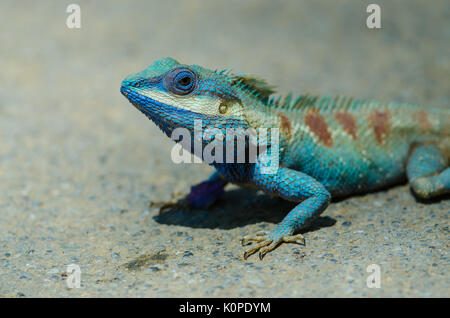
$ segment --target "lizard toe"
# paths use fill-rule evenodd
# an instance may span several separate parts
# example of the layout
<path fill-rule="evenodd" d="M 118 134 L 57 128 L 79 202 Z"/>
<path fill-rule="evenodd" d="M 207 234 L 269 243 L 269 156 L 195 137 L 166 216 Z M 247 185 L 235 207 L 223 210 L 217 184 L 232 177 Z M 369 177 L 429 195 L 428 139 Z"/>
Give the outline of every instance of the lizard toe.
<path fill-rule="evenodd" d="M 244 252 L 244 259 L 246 259 L 251 255 L 257 252 L 262 248 L 272 243 L 273 241 L 272 239 L 266 238 L 265 238 L 256 245 L 253 247 Z"/>
<path fill-rule="evenodd" d="M 260 231 L 253 235 L 248 235 L 243 237 L 241 241 L 242 246 L 250 244 L 252 242 L 261 242 L 267 239 L 267 238 L 269 234 L 267 231 Z"/>
<path fill-rule="evenodd" d="M 276 240 L 274 240 L 268 245 L 260 249 L 259 256 L 260 260 L 262 260 L 265 255 L 270 252 L 277 248 L 281 243 L 290 243 L 301 242 L 304 246 L 305 244 L 305 239 L 302 234 L 299 234 L 295 235 L 290 235 L 284 236 Z"/>
<path fill-rule="evenodd" d="M 168 211 L 175 209 L 180 209 L 184 211 L 188 209 L 190 207 L 186 204 L 185 204 L 184 200 L 178 200 L 180 201 L 173 202 L 169 202 L 162 205 L 161 206 L 159 210 L 159 215 L 160 215 Z"/>
<path fill-rule="evenodd" d="M 174 209 L 181 209 L 185 210 L 189 207 L 185 200 L 183 199 L 179 199 L 184 197 L 184 195 L 178 192 L 173 194 L 171 199 L 166 201 L 158 201 L 154 202 L 154 201 L 150 202 L 149 207 L 150 208 L 159 208 L 159 216 L 167 211 Z"/>
<path fill-rule="evenodd" d="M 277 248 L 281 243 L 300 243 L 305 245 L 305 239 L 302 234 L 292 235 L 286 235 L 279 237 L 273 237 L 268 233 L 264 231 L 260 231 L 253 236 L 245 236 L 242 240 L 242 245 L 246 245 L 252 242 L 257 242 L 259 243 L 247 250 L 244 254 L 244 259 L 246 259 L 251 255 L 259 251 L 259 258 L 262 260 L 265 255 L 270 252 Z"/>
<path fill-rule="evenodd" d="M 299 234 L 295 235 L 283 236 L 282 241 L 286 243 L 295 243 L 299 242 L 304 245 L 306 245 L 306 242 L 304 237 L 302 234 Z"/>
<path fill-rule="evenodd" d="M 273 241 L 268 245 L 260 249 L 259 253 L 259 257 L 261 261 L 262 260 L 264 256 L 268 253 L 272 251 L 280 245 L 283 241 L 284 240 L 280 239 L 276 241 Z"/>

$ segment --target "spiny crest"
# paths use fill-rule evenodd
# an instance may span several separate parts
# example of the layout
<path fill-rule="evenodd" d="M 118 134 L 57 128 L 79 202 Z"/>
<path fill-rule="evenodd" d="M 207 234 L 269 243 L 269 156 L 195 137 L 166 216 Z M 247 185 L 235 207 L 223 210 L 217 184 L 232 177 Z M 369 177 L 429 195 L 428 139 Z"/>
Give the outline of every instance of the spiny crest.
<path fill-rule="evenodd" d="M 326 96 L 322 97 L 318 96 L 311 96 L 307 93 L 308 94 L 301 95 L 294 99 L 293 100 L 292 93 L 290 93 L 283 99 L 280 97 L 272 97 L 268 102 L 268 106 L 274 108 L 281 108 L 287 110 L 291 110 L 300 109 L 306 107 L 316 107 L 323 110 L 326 110 L 337 107 L 335 108 L 345 109 L 357 106 L 367 102 L 364 100 L 354 99 L 350 97 L 330 96 Z"/>
<path fill-rule="evenodd" d="M 266 102 L 268 101 L 269 96 L 275 92 L 275 86 L 269 85 L 264 79 L 254 76 L 243 74 L 229 74 L 232 80 L 231 85 L 235 86 L 244 91 L 248 93 L 254 97 Z"/>
<path fill-rule="evenodd" d="M 294 99 L 292 93 L 290 93 L 282 99 L 281 96 L 277 97 L 273 97 L 269 100 L 268 105 L 269 107 L 280 108 L 290 110 L 302 107 L 311 106 L 315 105 L 319 97 L 317 96 L 309 96 L 309 94 L 301 95 Z"/>
<path fill-rule="evenodd" d="M 218 69 L 214 70 L 214 72 L 220 75 L 229 75 L 227 76 L 231 75 L 231 71 L 230 69 L 216 70 Z"/>
<path fill-rule="evenodd" d="M 252 97 L 258 99 L 264 103 L 269 107 L 274 108 L 281 108 L 287 110 L 294 110 L 306 107 L 316 107 L 323 110 L 328 110 L 333 108 L 346 109 L 366 105 L 370 100 L 355 99 L 351 97 L 339 96 L 327 96 L 321 97 L 317 95 L 313 96 L 307 93 L 294 98 L 291 92 L 283 98 L 281 96 L 268 98 L 276 92 L 275 87 L 269 84 L 263 79 L 255 76 L 244 74 L 233 74 L 230 70 L 226 69 L 224 70 L 215 70 L 214 72 L 221 75 L 225 75 L 229 77 L 231 81 L 231 85 L 240 89 Z"/>

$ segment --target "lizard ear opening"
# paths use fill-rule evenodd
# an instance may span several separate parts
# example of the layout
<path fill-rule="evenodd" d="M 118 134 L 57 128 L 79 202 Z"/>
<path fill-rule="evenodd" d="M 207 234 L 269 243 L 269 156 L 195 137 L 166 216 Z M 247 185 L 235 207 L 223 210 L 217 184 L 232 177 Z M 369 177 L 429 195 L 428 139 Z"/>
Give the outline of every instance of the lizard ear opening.
<path fill-rule="evenodd" d="M 219 111 L 221 114 L 225 114 L 227 112 L 228 108 L 228 107 L 227 103 L 223 102 L 222 102 L 219 107 Z"/>
<path fill-rule="evenodd" d="M 259 96 L 260 98 L 267 99 L 271 94 L 275 93 L 275 86 L 270 85 L 263 79 L 255 76 L 243 74 L 232 75 L 232 85 L 235 85 L 253 92 Z"/>

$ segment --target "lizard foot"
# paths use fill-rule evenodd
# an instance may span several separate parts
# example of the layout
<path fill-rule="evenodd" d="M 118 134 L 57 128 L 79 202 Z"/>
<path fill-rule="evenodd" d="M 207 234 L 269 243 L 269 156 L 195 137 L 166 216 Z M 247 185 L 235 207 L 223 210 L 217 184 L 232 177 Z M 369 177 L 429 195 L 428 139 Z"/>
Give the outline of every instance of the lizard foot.
<path fill-rule="evenodd" d="M 247 250 L 244 254 L 244 259 L 246 259 L 251 255 L 259 251 L 259 257 L 261 261 L 267 253 L 272 251 L 282 243 L 285 242 L 285 243 L 300 242 L 305 245 L 305 240 L 302 234 L 293 235 L 287 235 L 279 237 L 270 235 L 267 231 L 261 231 L 252 236 L 246 236 L 241 240 L 242 245 L 246 245 L 252 242 L 258 242 L 255 246 Z"/>
<path fill-rule="evenodd" d="M 165 212 L 172 209 L 182 209 L 184 210 L 188 208 L 188 206 L 185 201 L 184 199 L 179 199 L 185 197 L 185 195 L 179 192 L 171 194 L 172 198 L 168 201 L 164 201 L 150 202 L 149 207 L 150 208 L 158 208 L 159 206 L 159 213 L 160 215 Z"/>
<path fill-rule="evenodd" d="M 207 208 L 211 206 L 219 197 L 223 195 L 224 191 L 224 181 L 220 179 L 215 179 L 213 180 L 208 180 L 196 185 L 191 187 L 191 192 L 187 195 L 179 192 L 172 194 L 171 200 L 159 202 L 151 202 L 149 208 L 160 207 L 159 214 L 172 209 L 180 209 L 187 210 L 190 208 Z"/>

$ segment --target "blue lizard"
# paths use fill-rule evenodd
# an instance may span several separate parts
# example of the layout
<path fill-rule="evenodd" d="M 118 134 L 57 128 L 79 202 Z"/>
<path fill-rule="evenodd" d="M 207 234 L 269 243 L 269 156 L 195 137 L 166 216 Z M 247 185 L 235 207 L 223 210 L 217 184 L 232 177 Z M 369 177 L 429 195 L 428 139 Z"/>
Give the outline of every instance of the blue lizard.
<path fill-rule="evenodd" d="M 216 128 L 226 137 L 227 129 L 274 128 L 279 130 L 278 149 L 279 167 L 274 173 L 268 173 L 264 170 L 272 162 L 256 157 L 251 160 L 247 155 L 244 162 L 210 162 L 218 170 L 209 179 L 193 187 L 190 194 L 182 201 L 190 206 L 200 208 L 208 206 L 224 193 L 224 188 L 228 182 L 254 187 L 287 200 L 300 203 L 271 231 L 244 237 L 241 244 L 257 243 L 245 252 L 244 258 L 259 251 L 260 258 L 283 242 L 305 242 L 304 237 L 295 233 L 309 224 L 326 209 L 332 198 L 373 191 L 402 182 L 406 177 L 417 196 L 425 199 L 450 193 L 450 109 L 432 108 L 428 109 L 405 103 L 389 103 L 340 97 L 302 95 L 294 99 L 290 94 L 283 99 L 271 97 L 275 89 L 260 78 L 223 71 L 210 70 L 197 65 L 183 65 L 171 58 L 165 58 L 155 62 L 145 70 L 129 76 L 122 82 L 121 91 L 126 98 L 170 137 L 176 128 L 184 128 L 193 133 L 196 122 L 201 122 L 201 129 Z M 274 139 L 267 137 L 267 154 L 274 148 Z M 251 142 L 245 141 L 244 146 L 247 153 Z M 202 150 L 209 144 L 202 140 Z"/>

